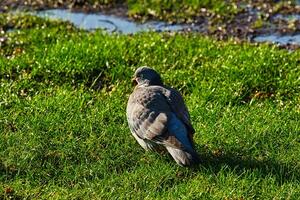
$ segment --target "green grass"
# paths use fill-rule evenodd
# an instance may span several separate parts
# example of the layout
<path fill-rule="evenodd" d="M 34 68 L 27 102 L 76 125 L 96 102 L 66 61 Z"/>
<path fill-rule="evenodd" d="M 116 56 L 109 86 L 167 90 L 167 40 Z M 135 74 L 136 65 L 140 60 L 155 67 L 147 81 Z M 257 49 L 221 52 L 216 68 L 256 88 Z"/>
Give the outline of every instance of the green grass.
<path fill-rule="evenodd" d="M 289 7 L 293 8 L 298 3 L 294 0 L 290 1 L 281 1 L 267 0 L 263 1 L 251 0 L 225 0 L 227 1 L 221 0 L 166 0 L 122 0 L 124 1 L 116 0 L 110 0 L 111 5 L 115 2 L 124 2 L 128 7 L 128 11 L 129 15 L 134 17 L 136 15 L 143 18 L 157 18 L 165 20 L 174 21 L 192 21 L 196 18 L 200 16 L 205 16 L 208 14 L 214 18 L 215 16 L 216 19 L 223 18 L 223 23 L 230 19 L 240 12 L 247 5 L 251 5 L 255 7 L 260 7 L 260 9 L 266 6 L 270 6 L 273 10 L 277 12 L 280 8 L 285 7 Z M 92 2 L 97 2 L 103 4 L 102 0 L 92 0 Z"/>
<path fill-rule="evenodd" d="M 141 1 L 127 0 L 128 8 L 128 14 L 134 17 L 137 15 L 143 18 L 155 18 L 172 21 L 193 21 L 195 17 L 207 14 L 201 12 L 201 9 L 205 9 L 210 13 L 216 13 L 223 16 L 236 14 L 238 10 L 236 5 L 233 1 L 211 0 L 184 0 L 180 1 L 172 0 L 168 1 L 160 0 L 153 0 Z"/>
<path fill-rule="evenodd" d="M 290 52 L 266 45 L 255 45 L 246 43 L 220 42 L 195 34 L 182 35 L 174 33 L 170 34 L 144 33 L 133 35 L 109 35 L 99 31 L 90 33 L 78 30 L 66 23 L 44 21 L 34 17 L 9 17 L 2 15 L 2 26 L 8 25 L 21 28 L 18 32 L 0 33 L 7 38 L 0 46 L 0 198 L 57 199 L 127 199 L 252 199 L 297 199 L 300 194 L 299 176 L 300 132 L 300 80 L 299 51 Z M 179 89 L 186 100 L 196 132 L 195 138 L 197 149 L 203 160 L 202 164 L 193 168 L 181 168 L 167 155 L 144 152 L 131 135 L 126 121 L 125 110 L 128 97 L 132 90 L 130 79 L 135 69 L 143 65 L 152 66 L 161 73 L 165 83 Z"/>

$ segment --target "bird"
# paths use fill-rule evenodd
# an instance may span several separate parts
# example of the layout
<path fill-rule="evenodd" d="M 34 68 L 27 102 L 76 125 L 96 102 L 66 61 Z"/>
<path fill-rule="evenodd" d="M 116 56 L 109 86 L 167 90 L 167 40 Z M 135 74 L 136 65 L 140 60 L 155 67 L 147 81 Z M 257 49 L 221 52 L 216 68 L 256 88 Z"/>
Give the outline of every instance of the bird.
<path fill-rule="evenodd" d="M 127 119 L 130 131 L 139 144 L 147 151 L 152 151 L 157 150 L 162 147 L 167 150 L 174 160 L 181 166 L 190 166 L 199 163 L 200 159 L 198 154 L 195 149 L 195 144 L 193 138 L 195 131 L 191 123 L 189 112 L 180 93 L 175 89 L 164 85 L 161 76 L 153 69 L 147 66 L 142 66 L 137 69 L 134 74 L 132 80 L 135 86 L 133 91 L 128 100 L 126 111 Z"/>

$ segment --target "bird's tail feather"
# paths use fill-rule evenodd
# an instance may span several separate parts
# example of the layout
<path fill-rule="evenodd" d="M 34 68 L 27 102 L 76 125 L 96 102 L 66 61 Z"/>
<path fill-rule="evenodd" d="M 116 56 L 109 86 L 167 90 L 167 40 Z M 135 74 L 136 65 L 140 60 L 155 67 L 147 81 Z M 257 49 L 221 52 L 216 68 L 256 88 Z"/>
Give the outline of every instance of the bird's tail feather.
<path fill-rule="evenodd" d="M 179 165 L 184 166 L 190 166 L 190 165 L 199 163 L 200 161 L 199 155 L 194 151 L 187 151 L 180 149 L 169 146 L 166 146 L 166 148 L 173 158 Z"/>

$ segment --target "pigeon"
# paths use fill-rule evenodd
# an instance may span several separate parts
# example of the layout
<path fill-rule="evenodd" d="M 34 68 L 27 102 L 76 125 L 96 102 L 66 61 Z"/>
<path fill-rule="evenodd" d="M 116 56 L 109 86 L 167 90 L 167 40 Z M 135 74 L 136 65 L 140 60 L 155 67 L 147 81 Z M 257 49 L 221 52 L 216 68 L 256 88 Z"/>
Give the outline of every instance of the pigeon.
<path fill-rule="evenodd" d="M 135 72 L 132 81 L 136 85 L 133 92 L 129 98 L 126 111 L 128 124 L 132 134 L 139 144 L 146 150 L 158 150 L 159 147 L 163 146 L 180 166 L 189 166 L 198 163 L 200 159 L 194 147 L 193 136 L 195 132 L 190 120 L 190 116 L 188 110 L 180 93 L 174 89 L 164 85 L 160 76 L 155 70 L 146 66 L 138 68 Z"/>

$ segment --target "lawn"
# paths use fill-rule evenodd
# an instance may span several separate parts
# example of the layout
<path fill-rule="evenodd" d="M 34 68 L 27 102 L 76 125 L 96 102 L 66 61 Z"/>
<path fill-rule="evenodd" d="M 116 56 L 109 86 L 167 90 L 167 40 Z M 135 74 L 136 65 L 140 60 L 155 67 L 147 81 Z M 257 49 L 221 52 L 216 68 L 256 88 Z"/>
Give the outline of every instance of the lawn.
<path fill-rule="evenodd" d="M 0 192 L 0 198 L 33 199 L 217 199 L 298 199 L 300 195 L 300 96 L 300 51 L 291 52 L 268 45 L 260 45 L 230 41 L 218 41 L 196 34 L 160 33 L 142 33 L 134 35 L 110 35 L 100 31 L 90 32 L 79 30 L 67 23 L 46 21 L 38 18 L 25 16 L 13 17 L 1 14 L 0 26 L 17 28 L 17 31 L 0 33 Z M 128 97 L 132 90 L 130 79 L 135 69 L 143 65 L 151 66 L 160 72 L 166 84 L 175 87 L 183 94 L 196 130 L 195 139 L 197 149 L 203 161 L 199 166 L 188 168 L 179 167 L 167 154 L 162 155 L 144 151 L 131 136 L 126 119 L 125 110 Z"/>

